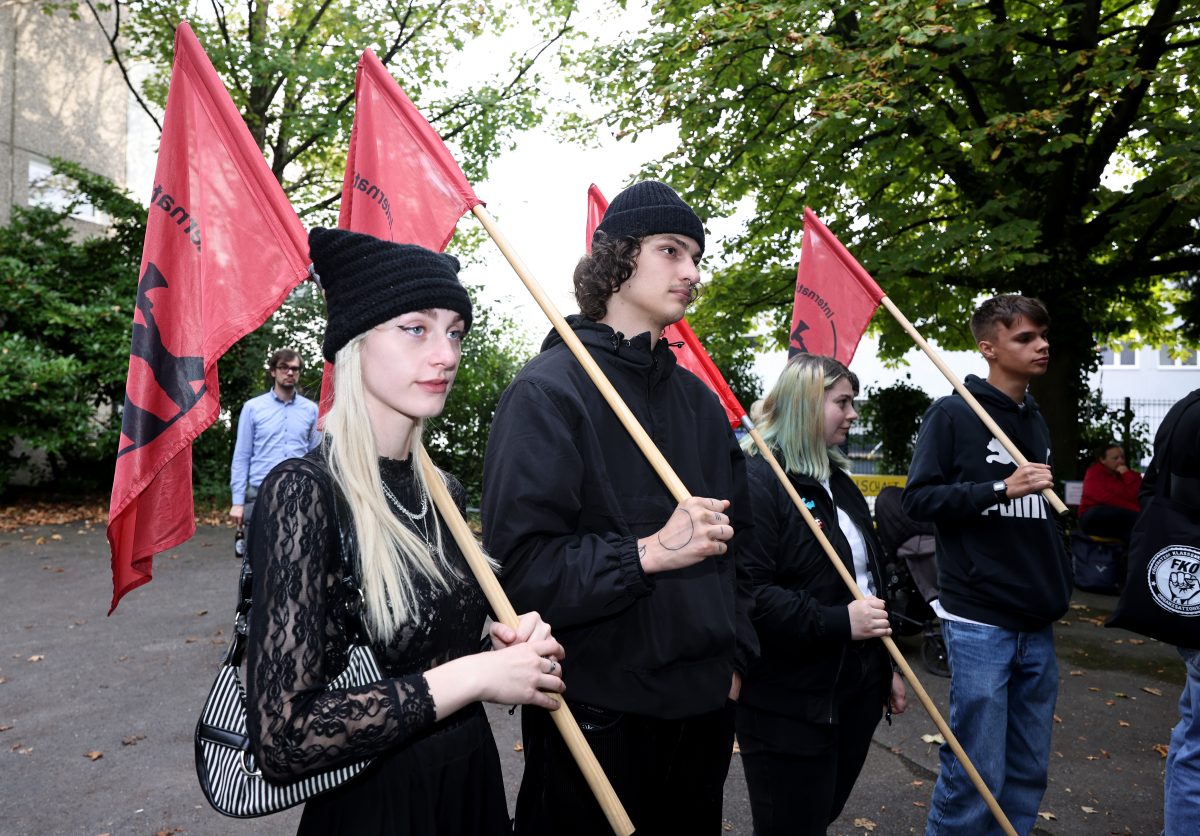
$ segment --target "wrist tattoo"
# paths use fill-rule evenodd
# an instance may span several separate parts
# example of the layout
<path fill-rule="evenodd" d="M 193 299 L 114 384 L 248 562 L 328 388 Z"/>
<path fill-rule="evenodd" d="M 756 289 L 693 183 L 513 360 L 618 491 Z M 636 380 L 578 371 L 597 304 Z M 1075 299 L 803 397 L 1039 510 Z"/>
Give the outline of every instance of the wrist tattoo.
<path fill-rule="evenodd" d="M 637 550 L 639 561 L 645 558 L 647 546 L 644 544 L 639 544 Z"/>

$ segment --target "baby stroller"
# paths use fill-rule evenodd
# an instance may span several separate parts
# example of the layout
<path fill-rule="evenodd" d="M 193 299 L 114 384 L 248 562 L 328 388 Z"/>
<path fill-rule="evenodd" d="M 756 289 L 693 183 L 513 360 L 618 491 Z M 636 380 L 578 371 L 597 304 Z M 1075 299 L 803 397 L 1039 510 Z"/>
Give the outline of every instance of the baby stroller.
<path fill-rule="evenodd" d="M 875 501 L 874 512 L 877 531 L 885 553 L 884 579 L 891 604 L 894 630 L 901 635 L 922 634 L 921 657 L 926 670 L 937 676 L 950 676 L 949 663 L 938 620 L 928 603 L 939 595 L 934 557 L 935 547 L 935 529 L 933 524 L 917 522 L 904 513 L 901 503 L 902 489 L 889 485 L 881 490 Z"/>

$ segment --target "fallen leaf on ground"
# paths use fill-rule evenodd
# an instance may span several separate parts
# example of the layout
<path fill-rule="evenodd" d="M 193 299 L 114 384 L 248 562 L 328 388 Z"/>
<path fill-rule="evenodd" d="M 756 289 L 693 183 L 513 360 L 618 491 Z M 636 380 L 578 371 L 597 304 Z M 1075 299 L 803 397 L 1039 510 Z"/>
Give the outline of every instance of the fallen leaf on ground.
<path fill-rule="evenodd" d="M 1157 743 L 1152 746 L 1153 750 L 1160 754 L 1161 757 L 1165 759 L 1168 755 L 1169 751 L 1169 748 L 1167 744 Z"/>
<path fill-rule="evenodd" d="M 1052 813 L 1047 811 L 1039 811 L 1038 816 L 1048 821 L 1052 821 L 1056 820 L 1056 816 Z"/>
<path fill-rule="evenodd" d="M 1085 672 L 1081 670 L 1071 670 L 1069 676 L 1084 676 Z"/>
<path fill-rule="evenodd" d="M 1105 703 L 1108 706 L 1112 706 L 1116 705 L 1115 700 L 1106 700 Z"/>
<path fill-rule="evenodd" d="M 727 832 L 733 830 L 733 823 L 727 820 L 722 820 L 722 830 Z"/>
<path fill-rule="evenodd" d="M 1145 640 L 1139 639 L 1129 639 L 1128 642 L 1134 645 L 1143 645 L 1146 643 Z"/>
<path fill-rule="evenodd" d="M 12 746 L 11 751 L 24 755 L 30 755 L 33 751 L 32 747 L 26 747 L 21 743 L 17 743 Z"/>
<path fill-rule="evenodd" d="M 1115 692 L 1114 695 L 1116 698 L 1127 699 L 1129 698 L 1128 695 L 1122 692 Z"/>
<path fill-rule="evenodd" d="M 945 743 L 945 740 L 941 734 L 937 733 L 938 734 L 926 734 L 921 737 L 922 741 L 928 744 L 933 744 L 935 743 L 940 745 Z"/>
<path fill-rule="evenodd" d="M 12 729 L 14 725 L 8 724 L 0 724 L 0 732 L 4 732 Z"/>
<path fill-rule="evenodd" d="M 732 753 L 740 755 L 740 746 L 739 742 L 735 739 L 733 743 L 732 749 Z"/>
<path fill-rule="evenodd" d="M 63 538 L 61 534 L 56 533 L 51 535 L 50 539 L 56 541 L 61 541 Z"/>
<path fill-rule="evenodd" d="M 910 785 L 916 787 L 923 786 L 925 782 L 921 780 L 913 780 Z"/>
<path fill-rule="evenodd" d="M 32 663 L 33 662 L 38 662 L 43 661 L 45 657 L 43 654 L 36 654 L 28 657 L 27 661 Z"/>
<path fill-rule="evenodd" d="M 912 802 L 913 806 L 920 808 L 925 808 L 927 805 L 923 802 L 919 801 L 916 801 Z"/>
<path fill-rule="evenodd" d="M 43 536 L 38 536 L 33 542 L 37 545 L 41 545 L 47 542 L 46 538 Z"/>
<path fill-rule="evenodd" d="M 170 836 L 173 834 L 183 832 L 183 828 L 178 826 L 170 829 L 163 829 L 156 832 L 154 836 Z"/>
<path fill-rule="evenodd" d="M 1053 718 L 1054 723 L 1062 724 L 1062 719 L 1059 715 L 1055 714 L 1054 713 Z"/>
<path fill-rule="evenodd" d="M 1147 693 L 1157 696 L 1162 696 L 1163 692 L 1157 688 L 1147 686 L 1143 686 L 1141 690 Z"/>
<path fill-rule="evenodd" d="M 93 750 L 88 752 L 83 755 L 88 758 L 92 761 L 100 760 L 103 756 L 103 753 L 97 750 Z"/>
<path fill-rule="evenodd" d="M 208 614 L 208 610 L 200 610 L 195 613 L 196 616 L 204 616 Z"/>
<path fill-rule="evenodd" d="M 145 735 L 139 734 L 133 735 L 122 737 L 122 745 L 129 746 L 136 745 L 138 741 L 145 739 Z"/>
<path fill-rule="evenodd" d="M 1101 688 L 1093 686 L 1091 686 L 1087 689 L 1091 692 L 1100 692 Z"/>
<path fill-rule="evenodd" d="M 0 677 L 0 684 L 3 684 L 7 682 L 7 678 L 5 677 Z"/>
<path fill-rule="evenodd" d="M 1120 727 L 1130 727 L 1131 724 L 1127 721 L 1123 720 L 1119 720 L 1118 723 Z"/>
<path fill-rule="evenodd" d="M 523 745 L 520 741 L 514 744 L 513 749 L 514 752 L 523 752 Z"/>
<path fill-rule="evenodd" d="M 1098 812 L 1095 808 L 1087 806 L 1080 806 L 1082 811 L 1088 814 L 1092 814 Z"/>
<path fill-rule="evenodd" d="M 877 826 L 875 822 L 865 817 L 854 818 L 853 823 L 854 827 L 861 828 L 869 832 L 873 832 Z"/>

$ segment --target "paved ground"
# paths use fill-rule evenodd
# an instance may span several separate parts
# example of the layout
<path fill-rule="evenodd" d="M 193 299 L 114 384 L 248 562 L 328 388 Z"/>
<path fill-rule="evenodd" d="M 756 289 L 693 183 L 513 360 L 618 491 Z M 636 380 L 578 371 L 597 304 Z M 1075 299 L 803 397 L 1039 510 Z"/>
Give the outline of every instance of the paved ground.
<path fill-rule="evenodd" d="M 188 544 L 155 560 L 155 581 L 129 594 L 111 619 L 104 616 L 111 594 L 107 546 L 101 526 L 64 525 L 0 535 L 0 834 L 269 834 L 294 832 L 296 811 L 264 819 L 236 822 L 210 810 L 199 791 L 193 771 L 193 726 L 228 637 L 237 566 L 231 555 L 232 531 L 204 526 Z M 1038 834 L 1159 833 L 1163 753 L 1173 721 L 1183 667 L 1170 647 L 1098 626 L 1115 599 L 1081 594 L 1058 629 L 1062 683 L 1044 819 Z M 921 739 L 937 729 L 916 704 L 891 727 L 881 726 L 863 775 L 832 835 L 921 833 L 936 770 L 937 748 Z M 498 708 L 491 713 L 511 798 L 521 775 L 517 719 Z M 726 787 L 726 831 L 736 834 L 751 833 L 744 781 L 736 755 Z M 937 704 L 944 708 L 948 681 L 924 674 L 921 679 Z M 914 642 L 904 641 L 919 676 L 923 674 Z"/>

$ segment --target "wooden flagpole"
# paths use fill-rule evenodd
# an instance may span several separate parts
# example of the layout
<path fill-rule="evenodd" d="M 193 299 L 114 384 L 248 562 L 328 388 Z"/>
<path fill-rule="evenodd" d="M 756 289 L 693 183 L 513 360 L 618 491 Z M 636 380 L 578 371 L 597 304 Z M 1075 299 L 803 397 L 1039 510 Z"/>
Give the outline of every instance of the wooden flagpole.
<path fill-rule="evenodd" d="M 886 295 L 881 298 L 880 302 L 946 378 L 1018 465 L 1023 466 L 1029 462 L 960 380 L 891 300 Z M 1069 513 L 1068 508 L 1051 488 L 1041 490 L 1042 495 L 1051 506 L 1057 516 L 1062 517 Z"/>
<path fill-rule="evenodd" d="M 440 475 L 423 447 L 420 452 L 424 478 L 434 503 L 467 561 L 498 621 L 514 629 L 519 625 L 517 613 L 502 588 L 492 568 L 454 502 Z M 549 713 L 602 809 L 616 836 L 629 836 L 634 833 L 634 827 L 611 784 L 608 780 L 567 705 L 558 694 L 548 694 L 559 702 L 558 708 Z"/>
<path fill-rule="evenodd" d="M 883 636 L 882 640 L 889 653 L 895 661 L 904 677 L 912 686 L 923 706 L 964 768 L 968 776 L 1002 829 L 1010 836 L 1017 836 L 1016 832 L 978 772 L 894 641 L 890 636 Z M 839 557 L 820 526 L 810 512 L 770 448 L 749 419 L 743 415 L 742 421 L 755 443 L 759 452 L 770 465 L 811 531 L 856 600 L 862 600 L 864 596 L 856 581 Z"/>

